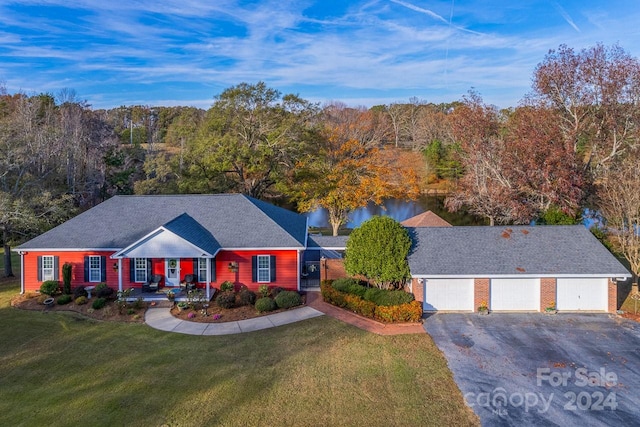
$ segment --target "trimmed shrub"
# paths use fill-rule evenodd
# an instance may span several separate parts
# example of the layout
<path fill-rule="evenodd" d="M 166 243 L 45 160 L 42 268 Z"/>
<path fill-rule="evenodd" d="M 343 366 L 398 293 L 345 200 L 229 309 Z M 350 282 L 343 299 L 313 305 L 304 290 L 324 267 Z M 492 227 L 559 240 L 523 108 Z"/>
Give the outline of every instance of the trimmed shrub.
<path fill-rule="evenodd" d="M 88 294 L 84 286 L 80 286 L 74 289 L 74 291 L 73 296 L 74 294 L 74 299 L 76 299 L 82 296 L 86 298 L 87 296 L 88 298 Z"/>
<path fill-rule="evenodd" d="M 115 291 L 106 284 L 104 283 L 99 283 L 94 290 L 96 297 L 103 298 L 110 298 L 114 295 Z"/>
<path fill-rule="evenodd" d="M 87 303 L 88 301 L 87 297 L 85 296 L 80 296 L 76 298 L 74 302 L 75 302 L 76 305 L 83 305 Z"/>
<path fill-rule="evenodd" d="M 224 281 L 220 286 L 221 293 L 222 292 L 234 291 L 234 285 L 232 282 L 228 281 Z"/>
<path fill-rule="evenodd" d="M 248 289 L 242 289 L 239 293 L 238 291 L 237 300 L 238 304 L 242 306 L 251 305 L 255 304 L 256 298 L 256 293 Z"/>
<path fill-rule="evenodd" d="M 68 294 L 62 294 L 57 300 L 57 304 L 62 305 L 64 305 L 70 303 L 72 300 L 72 296 Z"/>
<path fill-rule="evenodd" d="M 384 290 L 376 288 L 368 288 L 363 296 L 365 300 L 373 302 L 379 306 L 394 306 L 409 303 L 414 300 L 413 294 L 398 290 Z"/>
<path fill-rule="evenodd" d="M 282 291 L 274 298 L 275 302 L 279 308 L 289 308 L 297 306 L 302 304 L 302 298 L 297 292 L 293 291 Z"/>
<path fill-rule="evenodd" d="M 264 284 L 260 285 L 259 285 L 258 289 L 259 295 L 260 293 L 261 297 L 268 297 L 270 292 L 269 293 L 269 289 L 268 285 Z"/>
<path fill-rule="evenodd" d="M 98 298 L 93 301 L 92 306 L 93 309 L 98 310 L 103 308 L 106 306 L 107 300 L 104 298 Z"/>
<path fill-rule="evenodd" d="M 346 293 L 338 291 L 329 283 L 321 283 L 321 291 L 324 301 L 337 306 L 367 317 L 373 318 L 376 307 L 373 302 L 367 301 L 356 295 Z"/>
<path fill-rule="evenodd" d="M 385 322 L 420 322 L 422 315 L 422 307 L 420 302 L 414 300 L 410 302 L 402 304 L 390 306 L 378 306 L 374 302 L 366 300 L 355 295 L 338 291 L 332 286 L 330 282 L 323 282 L 321 285 L 321 291 L 324 301 L 364 316 Z M 371 288 L 375 290 L 369 295 L 374 295 L 377 288 Z M 393 296 L 389 298 L 407 298 Z M 411 299 L 414 295 L 409 294 Z M 383 293 L 391 291 L 380 291 Z"/>
<path fill-rule="evenodd" d="M 351 278 L 340 278 L 333 281 L 332 285 L 335 289 L 339 291 L 364 297 L 364 295 L 368 288 L 361 286 L 358 280 Z"/>
<path fill-rule="evenodd" d="M 216 298 L 216 304 L 222 308 L 229 309 L 234 307 L 236 297 L 234 293 L 232 292 L 226 291 L 228 292 L 223 292 L 219 295 Z"/>
<path fill-rule="evenodd" d="M 258 299 L 255 303 L 255 307 L 258 312 L 267 312 L 275 310 L 277 306 L 276 302 L 272 299 L 268 297 L 263 297 Z"/>
<path fill-rule="evenodd" d="M 271 295 L 273 298 L 277 297 L 277 296 L 279 293 L 284 291 L 284 289 L 280 287 L 276 286 L 271 289 Z"/>
<path fill-rule="evenodd" d="M 391 306 L 377 306 L 375 310 L 375 318 L 384 322 L 419 322 L 422 317 L 422 306 L 420 302 L 414 300 L 409 303 Z"/>
<path fill-rule="evenodd" d="M 45 294 L 51 296 L 55 295 L 59 290 L 59 282 L 57 281 L 45 281 L 40 285 L 40 290 L 41 294 Z"/>
<path fill-rule="evenodd" d="M 71 263 L 65 262 L 62 268 L 63 282 L 63 293 L 66 294 L 71 294 L 72 269 L 73 265 Z"/>

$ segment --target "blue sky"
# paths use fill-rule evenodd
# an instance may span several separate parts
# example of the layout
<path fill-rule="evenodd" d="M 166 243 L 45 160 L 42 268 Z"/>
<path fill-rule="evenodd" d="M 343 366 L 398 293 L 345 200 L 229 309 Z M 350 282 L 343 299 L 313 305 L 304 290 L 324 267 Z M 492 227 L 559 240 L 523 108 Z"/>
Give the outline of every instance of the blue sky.
<path fill-rule="evenodd" d="M 636 0 L 582 0 L 576 1 L 496 0 L 438 1 L 416 0 L 265 0 L 261 1 L 205 0 L 0 0 L 0 80 L 9 92 L 57 94 L 63 88 L 74 89 L 80 99 L 86 100 L 95 108 L 109 108 L 124 105 L 190 105 L 208 109 L 215 95 L 237 83 L 262 81 L 284 93 L 295 93 L 314 102 L 341 101 L 351 106 L 404 102 L 413 97 L 435 103 L 458 100 L 473 86 L 487 102 L 503 107 L 515 106 L 529 90 L 533 71 L 547 52 L 563 43 L 578 50 L 600 42 L 609 45 L 617 43 L 633 56 L 640 57 L 640 3 Z"/>

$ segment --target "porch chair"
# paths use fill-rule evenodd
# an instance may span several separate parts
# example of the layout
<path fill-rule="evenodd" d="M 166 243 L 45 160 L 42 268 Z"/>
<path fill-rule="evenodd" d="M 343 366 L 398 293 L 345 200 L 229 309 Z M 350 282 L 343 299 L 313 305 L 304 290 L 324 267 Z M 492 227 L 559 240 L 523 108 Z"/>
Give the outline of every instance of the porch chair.
<path fill-rule="evenodd" d="M 196 288 L 196 284 L 195 275 L 191 274 L 186 274 L 188 275 L 185 275 L 184 279 L 181 283 L 181 287 L 188 291 Z"/>
<path fill-rule="evenodd" d="M 162 281 L 162 275 L 151 275 L 146 283 L 143 284 L 142 291 L 145 292 L 155 292 L 159 290 L 161 279 Z"/>

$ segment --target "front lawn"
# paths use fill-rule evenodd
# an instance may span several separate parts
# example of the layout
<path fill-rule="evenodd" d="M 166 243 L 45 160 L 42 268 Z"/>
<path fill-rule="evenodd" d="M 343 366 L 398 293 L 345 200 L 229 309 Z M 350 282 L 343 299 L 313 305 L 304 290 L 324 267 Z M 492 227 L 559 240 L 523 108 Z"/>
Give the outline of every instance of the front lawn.
<path fill-rule="evenodd" d="M 142 324 L 102 322 L 71 314 L 22 311 L 9 306 L 9 299 L 19 291 L 18 281 L 0 286 L 0 373 L 0 425 L 113 425 L 142 426 L 156 425 L 301 426 L 337 426 L 478 425 L 478 420 L 465 404 L 442 355 L 428 335 L 380 336 L 363 331 L 325 316 L 282 327 L 248 334 L 214 337 L 190 336 L 154 330 Z"/>

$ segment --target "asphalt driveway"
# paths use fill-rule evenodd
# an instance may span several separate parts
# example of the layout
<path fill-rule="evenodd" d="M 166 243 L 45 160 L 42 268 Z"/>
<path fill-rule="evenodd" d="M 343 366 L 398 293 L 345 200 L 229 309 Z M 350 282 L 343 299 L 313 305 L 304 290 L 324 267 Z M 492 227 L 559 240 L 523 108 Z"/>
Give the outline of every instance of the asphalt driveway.
<path fill-rule="evenodd" d="M 640 323 L 601 314 L 492 314 L 484 316 L 477 314 L 436 314 L 425 320 L 424 327 L 444 354 L 467 403 L 479 416 L 483 426 L 555 425 L 566 426 L 628 426 L 640 424 Z"/>

